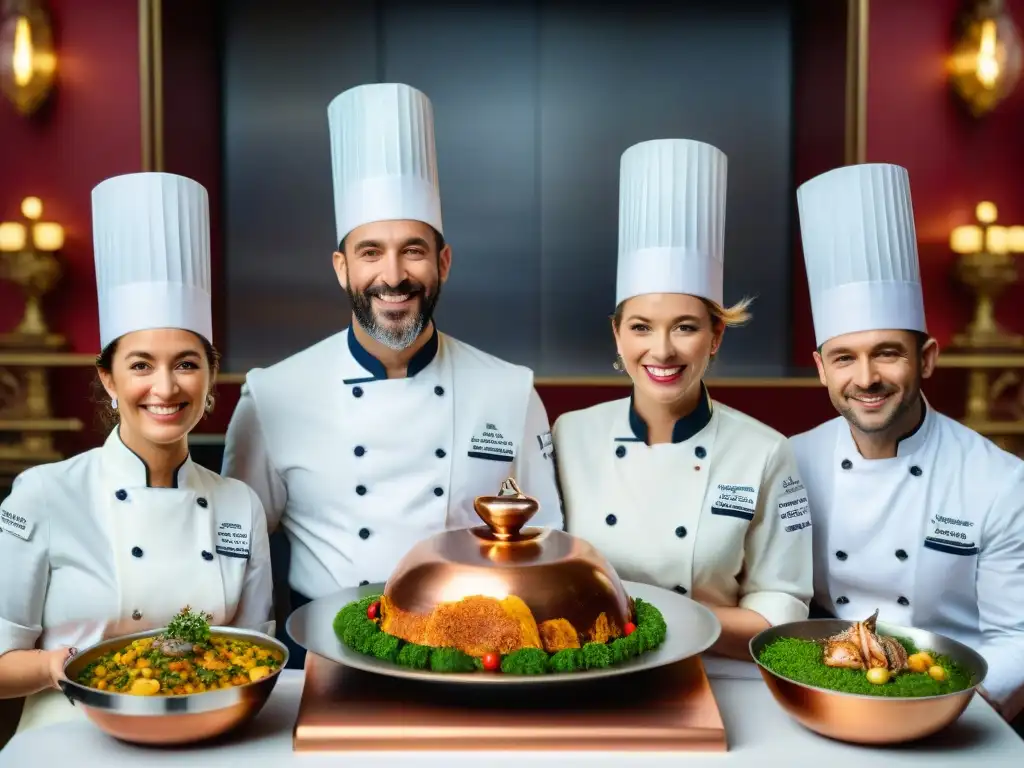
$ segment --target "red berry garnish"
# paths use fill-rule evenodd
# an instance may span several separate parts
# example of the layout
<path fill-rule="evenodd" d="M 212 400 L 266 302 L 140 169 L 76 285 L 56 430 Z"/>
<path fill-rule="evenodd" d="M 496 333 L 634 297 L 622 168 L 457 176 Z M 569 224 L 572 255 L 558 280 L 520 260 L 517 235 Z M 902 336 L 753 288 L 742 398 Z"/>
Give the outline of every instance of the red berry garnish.
<path fill-rule="evenodd" d="M 367 617 L 372 620 L 377 618 L 379 614 L 380 605 L 379 601 L 374 601 L 367 609 Z"/>
<path fill-rule="evenodd" d="M 485 670 L 490 671 L 497 671 L 500 667 L 500 655 L 496 653 L 486 653 L 482 659 L 482 663 Z"/>
<path fill-rule="evenodd" d="M 631 622 L 627 622 L 624 627 L 624 634 L 627 636 L 633 633 L 636 629 L 635 624 Z"/>

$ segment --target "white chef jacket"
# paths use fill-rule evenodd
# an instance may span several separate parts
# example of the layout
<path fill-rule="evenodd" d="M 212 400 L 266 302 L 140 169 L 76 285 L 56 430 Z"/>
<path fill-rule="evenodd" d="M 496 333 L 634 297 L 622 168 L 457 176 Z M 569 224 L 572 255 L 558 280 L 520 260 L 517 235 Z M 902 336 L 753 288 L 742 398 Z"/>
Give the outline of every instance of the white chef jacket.
<path fill-rule="evenodd" d="M 280 521 L 291 544 L 289 584 L 300 595 L 314 599 L 349 586 L 386 581 L 401 557 L 419 541 L 442 530 L 482 524 L 472 505 L 477 496 L 496 494 L 505 478 L 513 474 L 526 494 L 537 499 L 541 508 L 530 524 L 562 529 L 562 513 L 553 464 L 549 422 L 528 368 L 508 363 L 436 331 L 409 363 L 406 377 L 389 379 L 383 365 L 346 329 L 268 368 L 250 371 L 227 432 L 223 474 L 241 479 L 254 488 L 263 502 L 272 532 Z"/>
<path fill-rule="evenodd" d="M 899 442 L 895 458 L 867 460 L 860 455 L 845 418 L 838 417 L 791 439 L 814 512 L 815 603 L 841 619 L 862 620 L 879 610 L 879 618 L 893 624 L 918 627 L 953 638 L 981 652 L 990 667 L 983 686 L 1011 718 L 1020 708 L 1024 684 L 1024 462 L 968 428 L 926 406 L 923 421 L 913 433 Z"/>
<path fill-rule="evenodd" d="M 32 468 L 17 476 L 10 494 L 0 505 L 0 653 L 35 648 L 50 650 L 66 645 L 83 649 L 105 639 L 164 626 L 186 605 L 212 614 L 214 625 L 234 625 L 272 634 L 272 583 L 266 520 L 258 497 L 241 482 L 221 477 L 187 459 L 176 471 L 174 488 L 151 488 L 145 463 L 123 444 L 115 427 L 102 446 L 63 461 Z"/>
<path fill-rule="evenodd" d="M 647 427 L 632 407 L 632 397 L 605 403 L 558 417 L 553 432 L 567 531 L 590 542 L 607 557 L 621 578 L 671 589 L 709 605 L 753 609 L 773 625 L 807 618 L 812 589 L 811 511 L 786 437 L 748 416 L 711 399 L 705 389 L 697 409 L 675 425 L 672 443 L 647 445 Z"/>

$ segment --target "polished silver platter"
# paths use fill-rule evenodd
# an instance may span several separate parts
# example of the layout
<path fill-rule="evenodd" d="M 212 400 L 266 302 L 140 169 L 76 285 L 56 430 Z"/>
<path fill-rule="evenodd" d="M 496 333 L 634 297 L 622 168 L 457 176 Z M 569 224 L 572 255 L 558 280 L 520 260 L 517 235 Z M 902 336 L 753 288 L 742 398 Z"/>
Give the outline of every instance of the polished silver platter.
<path fill-rule="evenodd" d="M 607 668 L 565 673 L 551 673 L 540 675 L 518 675 L 483 672 L 461 673 L 440 673 L 427 670 L 413 670 L 362 654 L 345 646 L 333 631 L 333 622 L 338 612 L 349 603 L 367 596 L 382 593 L 385 585 L 375 584 L 347 589 L 313 601 L 294 611 L 286 621 L 286 630 L 294 641 L 309 652 L 338 663 L 367 672 L 413 680 L 481 685 L 533 685 L 580 681 L 629 674 L 664 666 L 703 653 L 717 641 L 721 632 L 721 626 L 716 616 L 701 604 L 675 592 L 654 586 L 625 581 L 623 585 L 629 595 L 652 604 L 662 613 L 667 626 L 666 639 L 660 647 L 631 660 Z"/>

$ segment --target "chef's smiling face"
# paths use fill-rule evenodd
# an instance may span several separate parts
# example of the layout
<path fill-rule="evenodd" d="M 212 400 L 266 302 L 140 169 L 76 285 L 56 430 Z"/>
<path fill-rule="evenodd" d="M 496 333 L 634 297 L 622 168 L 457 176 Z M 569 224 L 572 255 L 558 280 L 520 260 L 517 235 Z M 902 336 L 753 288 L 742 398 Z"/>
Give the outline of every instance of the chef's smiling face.
<path fill-rule="evenodd" d="M 432 319 L 442 284 L 446 281 L 450 269 L 451 249 L 429 225 L 418 221 L 402 220 L 376 222 L 360 226 L 349 233 L 343 243 L 344 251 L 334 253 L 334 265 L 340 283 L 348 294 L 355 319 L 370 338 L 398 352 L 411 345 Z"/>
<path fill-rule="evenodd" d="M 827 387 L 832 403 L 854 428 L 866 434 L 881 434 L 891 431 L 905 432 L 915 426 L 908 421 L 913 420 L 920 394 L 922 380 L 931 376 L 939 353 L 935 341 L 930 339 L 922 343 L 922 337 L 910 331 L 878 330 L 843 335 L 829 340 L 814 355 L 821 382 Z"/>
<path fill-rule="evenodd" d="M 624 302 L 613 324 L 613 331 L 619 355 L 639 394 L 663 405 L 673 405 L 694 397 L 712 356 L 719 349 L 725 325 L 714 321 L 704 302 L 698 297 L 682 294 L 649 294 L 633 297 Z"/>
<path fill-rule="evenodd" d="M 174 329 L 157 329 L 129 333 L 119 339 L 109 363 L 109 370 L 99 369 L 100 379 L 109 397 L 116 398 L 121 438 L 130 446 L 140 440 L 160 445 L 175 443 L 185 438 L 202 417 L 212 382 L 213 373 L 208 353 L 200 337 L 189 331 Z"/>

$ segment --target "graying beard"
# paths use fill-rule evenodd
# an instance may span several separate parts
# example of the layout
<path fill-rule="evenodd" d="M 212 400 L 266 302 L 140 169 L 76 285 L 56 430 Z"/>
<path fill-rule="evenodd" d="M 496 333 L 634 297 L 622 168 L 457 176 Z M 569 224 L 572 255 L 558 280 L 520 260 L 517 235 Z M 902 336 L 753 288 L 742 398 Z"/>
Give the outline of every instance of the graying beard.
<path fill-rule="evenodd" d="M 380 326 L 375 319 L 370 328 L 365 329 L 369 336 L 379 343 L 395 351 L 401 351 L 409 347 L 419 336 L 425 326 L 425 321 L 424 317 L 419 317 L 402 331 L 396 331 Z"/>

